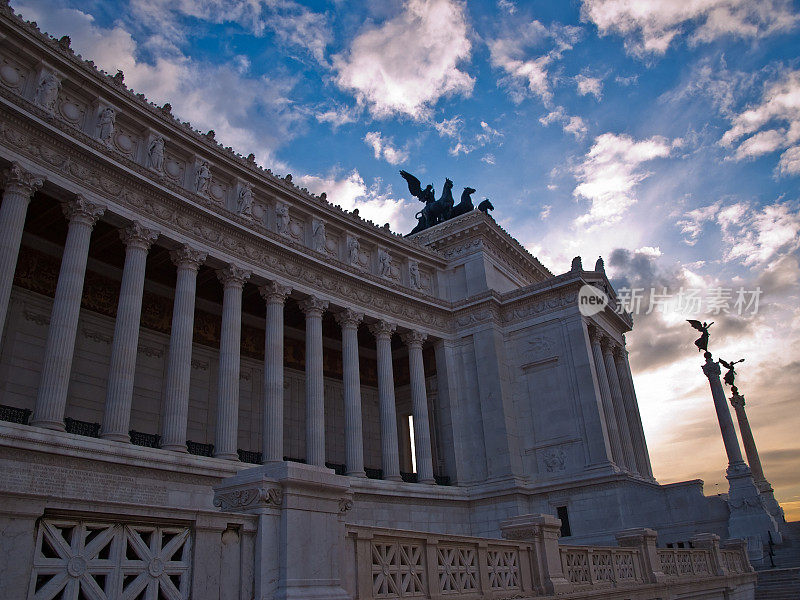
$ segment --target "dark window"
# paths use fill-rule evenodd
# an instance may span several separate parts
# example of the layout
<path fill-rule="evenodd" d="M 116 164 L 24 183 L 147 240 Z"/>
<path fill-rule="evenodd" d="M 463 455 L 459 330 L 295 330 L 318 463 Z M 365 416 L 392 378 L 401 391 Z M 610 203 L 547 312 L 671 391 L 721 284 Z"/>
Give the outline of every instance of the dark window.
<path fill-rule="evenodd" d="M 558 506 L 557 509 L 557 516 L 561 521 L 561 537 L 567 537 L 571 536 L 571 530 L 569 520 L 568 511 L 566 506 Z"/>

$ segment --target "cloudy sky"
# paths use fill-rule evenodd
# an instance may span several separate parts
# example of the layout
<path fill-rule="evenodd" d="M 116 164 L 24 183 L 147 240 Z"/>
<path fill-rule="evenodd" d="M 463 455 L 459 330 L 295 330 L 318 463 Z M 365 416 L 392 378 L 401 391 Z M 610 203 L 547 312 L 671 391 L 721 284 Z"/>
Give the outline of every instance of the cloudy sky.
<path fill-rule="evenodd" d="M 457 194 L 465 185 L 478 189 L 475 199 L 491 198 L 497 220 L 555 272 L 567 271 L 571 257 L 581 254 L 587 267 L 601 254 L 616 287 L 645 290 L 628 344 L 655 474 L 662 483 L 702 477 L 708 494 L 726 492 L 724 451 L 708 389 L 686 317 L 713 321 L 712 351 L 726 359 L 746 358 L 738 374 L 766 472 L 789 516 L 800 519 L 800 213 L 800 6 L 790 0 L 575 0 L 558 2 L 498 0 L 319 1 L 269 0 L 12 0 L 12 7 L 53 35 L 70 34 L 75 49 L 110 73 L 122 68 L 127 85 L 157 103 L 171 102 L 175 114 L 202 130 L 214 129 L 219 140 L 317 192 L 326 191 L 329 199 L 402 233 L 411 229 L 418 206 L 396 172 L 403 167 L 439 190 L 446 175 L 454 180 Z"/>

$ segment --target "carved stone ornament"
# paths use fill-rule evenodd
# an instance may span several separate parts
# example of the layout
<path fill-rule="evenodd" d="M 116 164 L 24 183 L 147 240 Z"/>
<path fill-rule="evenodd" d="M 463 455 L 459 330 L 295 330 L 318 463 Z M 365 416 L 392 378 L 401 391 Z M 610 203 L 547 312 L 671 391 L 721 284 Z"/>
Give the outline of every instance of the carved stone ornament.
<path fill-rule="evenodd" d="M 181 247 L 170 252 L 170 256 L 174 264 L 180 268 L 190 268 L 194 270 L 199 269 L 200 265 L 207 259 L 207 253 L 203 251 L 193 249 L 186 245 Z"/>
<path fill-rule="evenodd" d="M 109 146 L 112 142 L 113 136 L 115 132 L 115 126 L 116 112 L 110 107 L 106 107 L 101 112 L 98 123 L 98 139 Z"/>
<path fill-rule="evenodd" d="M 385 321 L 381 320 L 376 322 L 369 325 L 369 329 L 377 339 L 384 337 L 390 338 L 396 329 L 396 325 L 392 323 Z"/>
<path fill-rule="evenodd" d="M 538 527 L 534 526 L 527 526 L 529 527 L 524 527 L 502 530 L 502 537 L 509 540 L 518 541 L 528 541 L 532 540 L 539 535 L 540 532 Z"/>
<path fill-rule="evenodd" d="M 417 261 L 409 261 L 408 265 L 409 283 L 412 288 L 418 290 L 422 288 L 421 275 L 420 277 L 419 265 Z"/>
<path fill-rule="evenodd" d="M 276 229 L 279 234 L 286 236 L 290 236 L 290 218 L 288 205 L 278 202 L 275 207 L 276 223 Z"/>
<path fill-rule="evenodd" d="M 10 191 L 20 193 L 29 196 L 43 185 L 45 178 L 31 173 L 26 170 L 18 163 L 14 161 L 11 166 L 3 171 L 3 182 L 5 193 Z"/>
<path fill-rule="evenodd" d="M 363 319 L 364 315 L 365 314 L 348 308 L 335 312 L 335 318 L 342 328 L 350 327 L 357 328 Z"/>
<path fill-rule="evenodd" d="M 163 170 L 164 166 L 165 142 L 163 136 L 157 135 L 152 141 L 148 149 L 148 166 L 160 174 Z"/>
<path fill-rule="evenodd" d="M 566 462 L 567 456 L 564 450 L 560 448 L 553 448 L 543 451 L 543 462 L 548 473 L 564 471 L 566 468 Z"/>
<path fill-rule="evenodd" d="M 96 222 L 106 209 L 105 207 L 94 203 L 88 200 L 82 195 L 78 195 L 70 200 L 62 201 L 62 209 L 65 216 L 70 223 L 74 220 L 93 227 Z"/>
<path fill-rule="evenodd" d="M 352 236 L 348 236 L 347 243 L 348 257 L 348 261 L 351 266 L 357 267 L 361 267 L 360 247 L 360 243 L 357 238 Z"/>
<path fill-rule="evenodd" d="M 202 161 L 197 168 L 195 180 L 195 193 L 208 197 L 209 195 L 209 188 L 211 181 L 211 172 L 207 161 Z"/>
<path fill-rule="evenodd" d="M 259 292 L 263 298 L 269 302 L 276 302 L 283 304 L 292 290 L 290 286 L 282 284 L 278 282 L 272 281 L 258 288 Z"/>
<path fill-rule="evenodd" d="M 385 250 L 383 248 L 379 248 L 378 252 L 379 268 L 379 275 L 387 278 L 391 277 L 392 273 L 392 258 L 390 254 Z"/>
<path fill-rule="evenodd" d="M 321 316 L 328 307 L 329 301 L 312 296 L 310 296 L 299 303 L 300 309 L 305 313 L 307 317 L 312 316 Z"/>
<path fill-rule="evenodd" d="M 51 114 L 54 114 L 57 100 L 61 85 L 59 80 L 54 73 L 47 71 L 43 71 L 40 77 L 34 100 L 34 102 Z"/>
<path fill-rule="evenodd" d="M 352 499 L 345 497 L 339 499 L 338 503 L 339 509 L 339 513 L 343 515 L 345 514 L 353 508 L 354 503 Z"/>
<path fill-rule="evenodd" d="M 230 491 L 216 494 L 213 501 L 214 506 L 218 507 L 224 511 L 233 511 L 245 509 L 254 506 L 272 506 L 276 507 L 281 506 L 283 498 L 283 491 L 279 488 L 250 488 L 246 489 Z"/>
<path fill-rule="evenodd" d="M 233 264 L 230 264 L 223 269 L 217 270 L 216 273 L 219 280 L 225 287 L 231 286 L 238 287 L 242 287 L 252 274 L 250 270 L 239 267 Z"/>
<path fill-rule="evenodd" d="M 159 236 L 159 231 L 146 227 L 136 220 L 132 225 L 124 229 L 120 230 L 120 236 L 121 240 L 126 247 L 134 247 L 146 250 L 149 250 L 152 244 L 156 241 Z"/>
<path fill-rule="evenodd" d="M 254 195 L 252 187 L 249 183 L 245 183 L 241 188 L 239 193 L 237 207 L 237 214 L 244 217 L 249 218 L 253 218 L 252 207 Z"/>
<path fill-rule="evenodd" d="M 314 219 L 312 222 L 312 248 L 316 251 L 322 253 L 326 253 L 326 246 L 327 240 L 325 226 L 325 222 L 319 219 Z"/>
<path fill-rule="evenodd" d="M 400 336 L 401 338 L 407 346 L 411 347 L 409 348 L 417 347 L 421 348 L 424 342 L 427 338 L 427 334 L 421 332 L 415 331 L 409 331 Z"/>

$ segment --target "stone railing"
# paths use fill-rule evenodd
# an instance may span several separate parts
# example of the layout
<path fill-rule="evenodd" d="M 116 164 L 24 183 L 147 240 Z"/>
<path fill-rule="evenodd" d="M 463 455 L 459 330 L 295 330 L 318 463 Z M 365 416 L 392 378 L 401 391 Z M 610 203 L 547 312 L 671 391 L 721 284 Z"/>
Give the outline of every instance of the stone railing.
<path fill-rule="evenodd" d="M 355 590 L 359 599 L 382 599 L 412 597 L 432 598 L 451 595 L 459 597 L 486 598 L 502 598 L 539 595 L 540 586 L 535 584 L 533 547 L 528 543 L 364 527 L 350 526 L 347 531 L 354 545 L 356 562 Z"/>
<path fill-rule="evenodd" d="M 596 590 L 622 587 L 630 598 L 649 598 L 654 586 L 683 590 L 687 598 L 734 585 L 731 580 L 751 573 L 744 545 L 735 541 L 728 542 L 722 550 L 717 536 L 707 534 L 695 536 L 692 549 L 660 549 L 656 547 L 656 532 L 649 529 L 631 529 L 617 534 L 619 547 L 558 545 L 560 520 L 547 515 L 526 515 L 502 523 L 503 540 L 354 526 L 348 526 L 348 554 L 355 559 L 346 587 L 359 600 L 388 599 L 411 597 L 434 599 L 452 595 L 461 598 L 486 599 L 574 594 L 581 597 Z"/>

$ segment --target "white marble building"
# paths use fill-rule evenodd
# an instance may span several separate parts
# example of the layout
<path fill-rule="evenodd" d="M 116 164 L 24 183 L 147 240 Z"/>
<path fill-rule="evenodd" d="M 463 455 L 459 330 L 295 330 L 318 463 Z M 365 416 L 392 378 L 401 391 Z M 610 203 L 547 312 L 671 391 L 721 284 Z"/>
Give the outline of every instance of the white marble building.
<path fill-rule="evenodd" d="M 577 309 L 577 290 L 586 282 L 610 289 L 604 272 L 579 269 L 555 276 L 489 217 L 477 210 L 408 238 L 398 236 L 299 188 L 173 118 L 168 106 L 158 108 L 73 53 L 68 39 L 54 40 L 23 22 L 4 5 L 0 7 L 0 166 L 3 170 L 0 216 L 0 544 L 0 598 L 350 598 L 459 595 L 478 597 L 568 595 L 626 586 L 626 598 L 651 598 L 654 588 L 702 598 L 752 598 L 752 576 L 741 546 L 718 544 L 727 535 L 728 506 L 721 498 L 704 498 L 699 480 L 660 486 L 653 478 L 625 347 L 631 320 L 608 309 L 589 319 Z"/>

